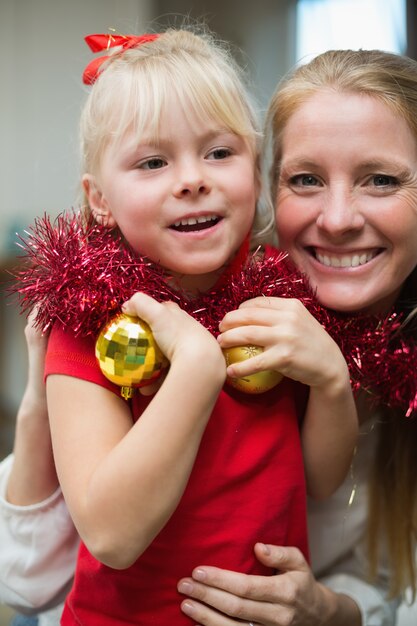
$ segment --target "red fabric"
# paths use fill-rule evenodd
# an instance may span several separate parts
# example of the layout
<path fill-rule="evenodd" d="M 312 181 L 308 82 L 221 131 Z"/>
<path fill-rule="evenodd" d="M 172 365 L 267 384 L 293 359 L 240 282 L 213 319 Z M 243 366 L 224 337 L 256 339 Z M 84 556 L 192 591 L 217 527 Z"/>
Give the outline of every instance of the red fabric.
<path fill-rule="evenodd" d="M 180 610 L 181 595 L 175 590 L 180 577 L 189 576 L 196 565 L 209 564 L 249 573 L 273 574 L 254 559 L 253 544 L 258 541 L 280 545 L 297 545 L 307 557 L 306 503 L 303 465 L 292 381 L 284 380 L 278 387 L 264 394 L 251 396 L 226 387 L 221 393 L 205 432 L 191 477 L 181 502 L 168 523 L 145 552 L 132 567 L 122 571 L 114 570 L 101 564 L 90 555 L 85 546 L 81 545 L 73 589 L 68 597 L 61 622 L 63 626 L 76 625 L 106 626 L 127 625 L 190 626 L 191 622 Z M 70 333 L 54 328 L 50 336 L 46 365 L 46 375 L 57 373 L 75 376 L 102 385 L 119 393 L 118 389 L 104 378 L 95 363 L 93 339 L 74 338 Z M 136 420 L 150 399 L 138 395 L 132 399 L 132 413 Z"/>
<path fill-rule="evenodd" d="M 159 37 L 159 34 L 145 34 L 140 36 L 124 35 L 116 35 L 109 33 L 107 34 L 94 34 L 86 36 L 85 40 L 90 49 L 95 53 L 119 46 L 124 50 L 152 41 Z M 93 84 L 100 74 L 100 68 L 104 61 L 108 60 L 110 56 L 106 55 L 93 60 L 88 64 L 83 73 L 83 82 L 88 85 Z"/>

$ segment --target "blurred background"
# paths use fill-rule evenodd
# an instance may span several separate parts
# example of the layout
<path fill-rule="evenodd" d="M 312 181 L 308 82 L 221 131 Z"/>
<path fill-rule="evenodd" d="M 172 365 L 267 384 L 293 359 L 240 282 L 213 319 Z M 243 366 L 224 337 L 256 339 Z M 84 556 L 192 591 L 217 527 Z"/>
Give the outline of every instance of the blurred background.
<path fill-rule="evenodd" d="M 0 403 L 0 459 L 10 451 L 13 437 L 14 416 L 24 388 L 26 373 L 26 354 L 23 336 L 24 321 L 13 302 L 6 294 L 8 271 L 17 265 L 16 233 L 22 233 L 35 217 L 46 212 L 54 215 L 75 205 L 78 192 L 78 115 L 87 90 L 81 83 L 82 71 L 92 56 L 83 39 L 86 34 L 98 32 L 139 33 L 182 23 L 185 16 L 190 22 L 203 20 L 218 35 L 234 45 L 239 62 L 247 68 L 255 95 L 262 113 L 279 79 L 295 65 L 324 50 L 331 48 L 379 48 L 401 53 L 417 58 L 417 2 L 413 0 L 73 0 L 0 0 L 0 74 L 1 78 L 0 153 Z"/>

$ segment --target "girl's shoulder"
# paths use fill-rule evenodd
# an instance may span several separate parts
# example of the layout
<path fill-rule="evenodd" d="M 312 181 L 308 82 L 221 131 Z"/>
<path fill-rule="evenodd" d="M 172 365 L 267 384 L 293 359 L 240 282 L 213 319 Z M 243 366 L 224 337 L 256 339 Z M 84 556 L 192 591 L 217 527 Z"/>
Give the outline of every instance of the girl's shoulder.
<path fill-rule="evenodd" d="M 58 324 L 54 324 L 49 337 L 45 363 L 45 378 L 52 374 L 66 375 L 89 381 L 104 387 L 118 394 L 120 391 L 118 386 L 110 382 L 102 373 L 99 367 L 95 354 L 95 337 L 90 334 L 86 336 L 80 336 L 71 329 Z"/>

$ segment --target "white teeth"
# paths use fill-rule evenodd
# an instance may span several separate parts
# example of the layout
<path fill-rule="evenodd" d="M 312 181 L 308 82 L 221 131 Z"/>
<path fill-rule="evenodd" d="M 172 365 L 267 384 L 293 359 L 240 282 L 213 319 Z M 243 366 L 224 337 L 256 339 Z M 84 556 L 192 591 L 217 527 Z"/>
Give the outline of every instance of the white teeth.
<path fill-rule="evenodd" d="M 217 219 L 217 216 L 213 215 L 209 215 L 211 216 L 205 216 L 193 217 L 182 219 L 174 223 L 174 227 L 185 226 L 194 225 L 198 223 L 205 223 L 209 221 L 213 221 Z"/>
<path fill-rule="evenodd" d="M 333 256 L 322 254 L 316 252 L 316 257 L 319 262 L 328 267 L 355 267 L 360 266 L 365 264 L 371 260 L 376 256 L 377 251 L 360 254 L 337 256 Z"/>

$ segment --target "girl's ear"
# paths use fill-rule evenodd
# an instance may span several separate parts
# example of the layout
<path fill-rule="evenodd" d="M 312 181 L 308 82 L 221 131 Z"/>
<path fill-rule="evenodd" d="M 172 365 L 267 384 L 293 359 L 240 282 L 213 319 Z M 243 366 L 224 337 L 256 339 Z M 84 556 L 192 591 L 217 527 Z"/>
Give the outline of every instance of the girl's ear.
<path fill-rule="evenodd" d="M 107 201 L 98 184 L 95 176 L 85 173 L 82 179 L 82 183 L 87 200 L 93 216 L 97 223 L 105 226 L 109 228 L 115 228 L 117 225 Z"/>
<path fill-rule="evenodd" d="M 255 166 L 255 185 L 256 197 L 258 201 L 262 191 L 262 174 L 260 160 L 260 156 L 258 155 L 256 159 Z"/>

